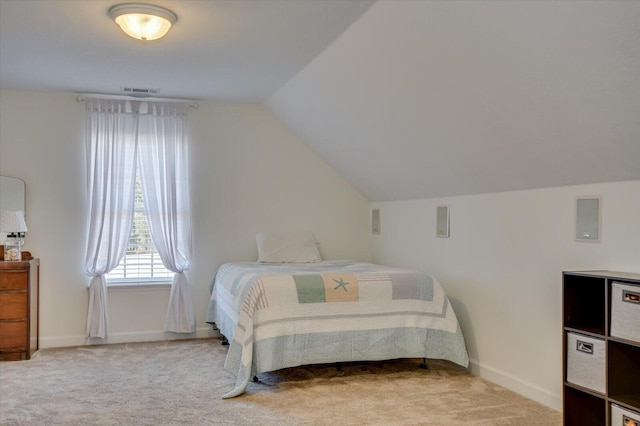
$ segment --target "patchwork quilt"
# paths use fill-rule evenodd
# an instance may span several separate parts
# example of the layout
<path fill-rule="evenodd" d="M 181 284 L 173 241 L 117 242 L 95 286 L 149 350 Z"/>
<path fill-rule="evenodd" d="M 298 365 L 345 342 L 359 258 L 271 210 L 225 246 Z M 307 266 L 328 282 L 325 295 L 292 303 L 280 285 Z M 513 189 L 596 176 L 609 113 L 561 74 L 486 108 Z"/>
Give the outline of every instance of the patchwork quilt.
<path fill-rule="evenodd" d="M 236 386 L 222 398 L 231 398 L 244 393 L 250 378 L 259 373 L 307 364 L 409 358 L 445 359 L 466 367 L 469 361 L 463 337 L 453 309 L 440 284 L 430 275 L 414 271 L 371 264 L 346 261 L 325 261 L 311 264 L 263 264 L 252 262 L 227 263 L 220 267 L 212 284 L 212 291 L 206 321 L 215 324 L 230 343 L 224 368 L 236 375 Z"/>

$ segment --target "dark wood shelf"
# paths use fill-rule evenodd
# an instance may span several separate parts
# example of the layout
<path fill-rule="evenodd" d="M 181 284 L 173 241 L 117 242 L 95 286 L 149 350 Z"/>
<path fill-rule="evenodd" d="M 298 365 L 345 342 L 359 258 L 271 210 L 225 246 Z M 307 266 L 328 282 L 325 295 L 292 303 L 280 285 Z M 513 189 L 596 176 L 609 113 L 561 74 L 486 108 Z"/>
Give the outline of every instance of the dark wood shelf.
<path fill-rule="evenodd" d="M 600 327 L 565 327 L 565 331 L 569 332 L 573 332 L 577 333 L 582 334 L 596 338 L 603 339 L 605 336 Z"/>
<path fill-rule="evenodd" d="M 640 386 L 638 381 L 640 377 L 640 347 L 619 342 L 613 340 L 609 340 L 608 345 L 608 368 L 609 386 L 608 393 L 611 398 L 632 406 L 635 410 L 640 411 Z"/>
<path fill-rule="evenodd" d="M 608 337 L 609 341 L 618 343 L 629 346 L 634 347 L 640 348 L 640 342 L 637 342 L 629 340 L 616 337 Z"/>
<path fill-rule="evenodd" d="M 640 373 L 640 341 L 634 341 L 609 335 L 612 321 L 612 286 L 614 282 L 640 287 L 640 274 L 602 271 L 563 272 L 563 416 L 565 425 L 586 425 L 611 426 L 611 404 L 615 404 L 636 416 L 640 411 L 640 389 L 637 384 Z M 576 362 L 579 357 L 575 348 L 567 348 L 567 337 L 569 333 L 581 334 L 604 342 L 606 349 L 606 356 L 604 362 L 607 387 L 604 394 L 567 381 L 567 362 Z M 596 372 L 604 364 L 600 361 L 594 367 Z M 588 368 L 584 374 L 590 374 Z"/>
<path fill-rule="evenodd" d="M 607 328 L 606 319 L 605 301 L 606 295 L 606 279 L 601 277 L 565 275 L 563 282 L 563 314 L 564 326 L 578 330 L 582 330 L 604 336 Z"/>
<path fill-rule="evenodd" d="M 571 387 L 566 387 L 564 393 L 564 411 L 565 415 L 564 422 L 565 426 L 601 426 L 605 424 L 607 415 L 607 409 L 605 400 L 600 397 L 587 393 L 581 391 Z"/>
<path fill-rule="evenodd" d="M 638 411 L 640 412 L 640 393 L 635 394 L 623 395 L 610 395 L 610 401 L 620 406 L 627 408 L 631 410 Z"/>
<path fill-rule="evenodd" d="M 565 381 L 564 384 L 566 387 L 570 387 L 578 391 L 597 397 L 601 398 L 604 394 L 588 388 L 575 384 L 571 382 Z"/>

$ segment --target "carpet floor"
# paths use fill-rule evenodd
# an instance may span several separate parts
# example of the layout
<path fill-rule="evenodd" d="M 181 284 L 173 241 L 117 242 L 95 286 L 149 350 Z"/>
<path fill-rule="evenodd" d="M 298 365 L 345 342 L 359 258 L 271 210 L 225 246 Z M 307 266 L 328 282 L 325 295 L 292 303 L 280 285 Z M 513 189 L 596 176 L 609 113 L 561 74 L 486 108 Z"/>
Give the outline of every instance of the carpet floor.
<path fill-rule="evenodd" d="M 339 369 L 334 365 L 305 366 L 261 374 L 257 383 L 250 383 L 245 395 L 224 401 L 220 397 L 234 386 L 235 378 L 223 369 L 226 348 L 216 339 L 193 340 L 78 347 L 40 350 L 28 361 L 0 363 L 0 425 L 345 425 L 562 425 L 560 413 L 468 373 L 449 362 L 431 361 L 429 371 L 417 368 L 420 360 L 400 360 L 346 364 Z"/>

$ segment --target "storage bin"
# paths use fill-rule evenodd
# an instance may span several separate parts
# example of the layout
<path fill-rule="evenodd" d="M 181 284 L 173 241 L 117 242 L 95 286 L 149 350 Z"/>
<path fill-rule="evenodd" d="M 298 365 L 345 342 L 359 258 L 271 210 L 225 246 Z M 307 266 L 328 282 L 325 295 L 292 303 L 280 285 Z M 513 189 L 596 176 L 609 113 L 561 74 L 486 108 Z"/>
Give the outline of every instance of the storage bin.
<path fill-rule="evenodd" d="M 611 404 L 611 426 L 640 426 L 640 413 L 635 412 L 618 406 L 614 404 Z"/>
<path fill-rule="evenodd" d="M 622 338 L 637 342 L 640 342 L 640 286 L 632 285 L 613 281 L 612 286 L 611 315 L 611 325 L 610 336 Z"/>
<path fill-rule="evenodd" d="M 591 337 L 575 333 L 567 333 L 567 381 L 569 382 L 601 393 L 605 393 L 606 359 L 606 348 L 604 340 Z"/>

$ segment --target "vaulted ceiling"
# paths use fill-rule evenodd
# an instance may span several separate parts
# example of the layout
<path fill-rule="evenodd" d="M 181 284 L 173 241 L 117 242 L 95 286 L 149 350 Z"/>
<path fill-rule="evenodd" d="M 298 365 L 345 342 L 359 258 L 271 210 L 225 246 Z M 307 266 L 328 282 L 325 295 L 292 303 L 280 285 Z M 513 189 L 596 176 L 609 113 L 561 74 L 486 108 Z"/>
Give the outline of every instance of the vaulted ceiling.
<path fill-rule="evenodd" d="M 371 200 L 405 200 L 601 182 L 640 179 L 640 1 L 378 1 L 334 43 L 268 100 L 267 105 L 296 133 Z"/>
<path fill-rule="evenodd" d="M 38 0 L 0 0 L 0 85 L 1 89 L 118 93 L 122 86 L 161 88 L 160 96 L 263 103 L 306 143 L 372 201 L 416 199 L 566 185 L 640 179 L 640 1 L 517 1 L 321 0 L 272 0 L 152 1 L 177 13 L 179 21 L 164 40 L 147 44 L 124 37 L 106 13 L 117 1 Z"/>
<path fill-rule="evenodd" d="M 177 14 L 178 20 L 165 38 L 151 42 L 144 42 L 127 37 L 109 16 L 108 11 L 112 6 L 127 2 L 122 0 L 0 0 L 0 87 L 5 89 L 84 92 L 118 94 L 122 87 L 161 89 L 158 96 L 246 102 L 261 102 L 287 81 L 329 45 L 372 4 L 373 0 L 144 0 L 138 3 L 148 3 L 167 8 Z"/>

